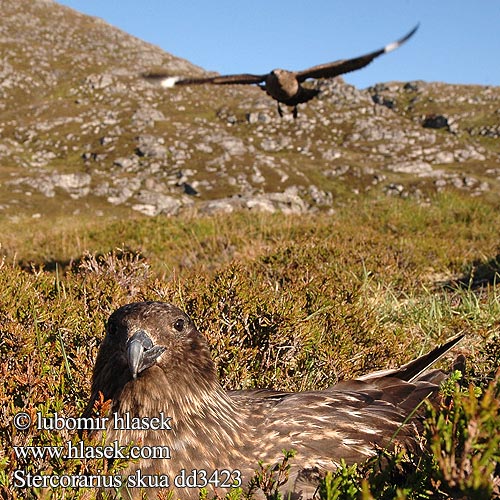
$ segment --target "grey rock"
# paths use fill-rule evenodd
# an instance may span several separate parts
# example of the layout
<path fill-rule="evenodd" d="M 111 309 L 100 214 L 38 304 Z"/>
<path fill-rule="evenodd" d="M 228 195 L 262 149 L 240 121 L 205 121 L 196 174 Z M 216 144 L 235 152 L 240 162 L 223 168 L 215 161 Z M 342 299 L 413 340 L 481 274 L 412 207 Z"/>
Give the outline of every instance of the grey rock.
<path fill-rule="evenodd" d="M 429 163 L 422 161 L 408 161 L 389 165 L 387 166 L 387 170 L 394 172 L 423 176 L 427 176 L 433 172 L 433 168 Z"/>
<path fill-rule="evenodd" d="M 164 145 L 164 139 L 160 137 L 160 138 L 150 135 L 142 135 L 137 138 L 138 142 L 137 151 L 138 156 L 143 156 L 151 158 L 164 158 L 167 153 L 167 149 Z"/>
<path fill-rule="evenodd" d="M 85 79 L 85 83 L 89 88 L 97 90 L 103 89 L 113 84 L 113 79 L 112 75 L 108 74 L 94 74 L 89 76 Z"/>
<path fill-rule="evenodd" d="M 136 191 L 140 188 L 141 181 L 138 179 L 120 178 L 114 180 L 114 185 L 108 188 L 107 195 L 107 201 L 114 205 L 120 205 L 126 202 L 129 198 L 133 196 Z"/>
<path fill-rule="evenodd" d="M 245 209 L 257 211 L 273 213 L 277 211 L 290 214 L 298 214 L 305 213 L 311 208 L 297 193 L 297 189 L 292 187 L 282 192 L 276 192 L 263 194 L 236 196 L 202 203 L 199 208 L 202 213 L 213 213 L 220 212 L 229 213 L 238 209 Z"/>
<path fill-rule="evenodd" d="M 475 178 L 471 176 L 456 176 L 451 179 L 451 184 L 457 188 L 462 189 L 469 189 L 474 188 L 474 187 L 479 185 L 479 181 Z"/>
<path fill-rule="evenodd" d="M 266 180 L 260 169 L 255 166 L 253 168 L 254 172 L 251 177 L 252 182 L 256 184 L 263 184 L 267 181 Z"/>
<path fill-rule="evenodd" d="M 222 107 L 224 108 L 219 109 L 216 114 L 218 118 L 222 120 L 231 125 L 237 124 L 238 120 L 236 116 L 231 109 L 227 107 Z"/>
<path fill-rule="evenodd" d="M 91 176 L 86 173 L 70 173 L 68 174 L 53 174 L 52 179 L 54 185 L 64 190 L 74 199 L 80 198 L 89 194 L 90 188 Z"/>
<path fill-rule="evenodd" d="M 252 124 L 261 123 L 269 123 L 273 120 L 272 119 L 269 115 L 269 114 L 261 112 L 251 112 L 246 115 L 246 116 L 248 123 Z"/>
<path fill-rule="evenodd" d="M 489 175 L 498 179 L 500 179 L 500 168 L 490 168 L 485 171 L 485 174 Z"/>
<path fill-rule="evenodd" d="M 134 197 L 139 203 L 132 205 L 133 209 L 141 212 L 147 215 L 157 215 L 162 214 L 169 215 L 173 215 L 177 214 L 182 204 L 182 202 L 177 198 L 153 191 L 142 190 Z"/>
<path fill-rule="evenodd" d="M 469 127 L 468 131 L 471 136 L 480 136 L 484 137 L 495 138 L 495 139 L 500 137 L 500 124 L 496 124 L 492 125 L 482 125 L 474 127 Z"/>
<path fill-rule="evenodd" d="M 438 190 L 438 191 L 442 191 L 442 190 L 447 184 L 447 180 L 442 178 L 441 178 L 434 180 L 434 184 Z"/>
<path fill-rule="evenodd" d="M 308 190 L 311 198 L 316 206 L 331 206 L 333 202 L 333 197 L 331 192 L 320 190 L 317 186 L 311 185 Z"/>
<path fill-rule="evenodd" d="M 101 137 L 100 141 L 99 141 L 101 145 L 106 146 L 112 143 L 115 139 L 116 138 L 108 137 Z M 90 155 L 89 153 L 85 153 L 85 155 Z M 84 159 L 87 159 L 89 158 L 85 158 L 85 156 L 84 155 Z"/>
<path fill-rule="evenodd" d="M 373 101 L 376 104 L 382 105 L 390 109 L 391 109 L 395 108 L 396 104 L 395 100 L 386 97 L 379 94 L 375 94 L 371 96 Z"/>
<path fill-rule="evenodd" d="M 488 182 L 484 181 L 482 183 L 481 181 L 478 187 L 477 186 L 477 191 L 480 193 L 490 191 L 490 185 Z"/>
<path fill-rule="evenodd" d="M 322 152 L 322 158 L 326 161 L 332 161 L 337 159 L 341 157 L 342 153 L 337 150 L 329 149 L 327 150 Z"/>
<path fill-rule="evenodd" d="M 232 213 L 235 209 L 239 208 L 237 204 L 232 201 L 234 200 L 228 199 L 220 199 L 216 200 L 213 200 L 205 203 L 200 206 L 200 212 L 210 214 L 219 213 Z"/>
<path fill-rule="evenodd" d="M 350 170 L 350 166 L 348 165 L 340 165 L 336 167 L 335 168 L 326 170 L 323 172 L 325 176 L 330 178 L 339 177 L 346 174 Z"/>
<path fill-rule="evenodd" d="M 189 152 L 185 149 L 178 146 L 169 146 L 168 151 L 173 162 L 179 165 L 184 164 L 186 160 L 188 160 L 191 156 Z"/>
<path fill-rule="evenodd" d="M 463 162 L 471 160 L 482 161 L 486 161 L 486 156 L 478 151 L 478 150 L 470 146 L 465 149 L 454 150 L 454 157 L 455 161 L 459 162 Z"/>
<path fill-rule="evenodd" d="M 209 144 L 205 143 L 201 142 L 203 143 L 197 143 L 195 144 L 195 148 L 199 151 L 209 154 L 213 152 L 213 149 Z"/>
<path fill-rule="evenodd" d="M 408 82 L 404 85 L 403 89 L 406 91 L 411 92 L 416 92 L 420 90 L 418 81 L 417 83 L 416 81 L 413 82 Z"/>
<path fill-rule="evenodd" d="M 455 156 L 453 152 L 445 151 L 440 151 L 436 153 L 435 158 L 435 162 L 437 163 L 446 164 L 453 163 L 455 160 Z"/>
<path fill-rule="evenodd" d="M 475 186 L 478 182 L 478 180 L 474 178 L 469 176 L 465 176 L 463 179 L 464 186 L 469 188 Z"/>
<path fill-rule="evenodd" d="M 129 158 L 118 158 L 114 160 L 113 164 L 121 168 L 126 171 L 130 171 L 134 169 L 137 164 L 137 158 L 135 157 L 131 157 Z"/>
<path fill-rule="evenodd" d="M 277 152 L 282 150 L 291 144 L 291 139 L 287 136 L 283 136 L 276 139 L 268 137 L 262 140 L 261 144 L 261 148 L 265 151 L 270 152 Z"/>
<path fill-rule="evenodd" d="M 244 204 L 245 207 L 252 210 L 257 210 L 257 211 L 273 213 L 277 211 L 274 202 L 266 196 L 260 196 L 258 197 L 254 197 L 246 200 Z"/>
<path fill-rule="evenodd" d="M 401 196 L 405 190 L 403 185 L 398 183 L 392 183 L 386 186 L 385 185 L 384 191 L 387 195 L 394 196 Z"/>
<path fill-rule="evenodd" d="M 227 153 L 232 156 L 242 155 L 246 153 L 247 151 L 243 142 L 241 139 L 234 137 L 229 136 L 224 138 L 220 139 L 219 143 L 225 151 Z"/>
<path fill-rule="evenodd" d="M 132 122 L 135 123 L 144 124 L 149 126 L 153 126 L 155 122 L 162 121 L 166 119 L 163 113 L 155 108 L 151 107 L 142 107 L 135 112 L 132 117 Z"/>

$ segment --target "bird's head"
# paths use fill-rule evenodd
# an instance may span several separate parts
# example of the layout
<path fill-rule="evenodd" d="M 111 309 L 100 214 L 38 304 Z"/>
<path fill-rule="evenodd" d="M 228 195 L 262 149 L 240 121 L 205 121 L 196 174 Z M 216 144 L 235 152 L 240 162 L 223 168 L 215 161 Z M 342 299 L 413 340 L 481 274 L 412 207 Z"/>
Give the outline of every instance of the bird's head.
<path fill-rule="evenodd" d="M 192 320 L 181 310 L 170 304 L 159 302 L 139 302 L 126 305 L 116 310 L 109 318 L 106 329 L 106 335 L 101 346 L 96 363 L 94 378 L 107 377 L 106 374 L 112 375 L 115 380 L 121 380 L 121 385 L 128 380 L 146 377 L 162 378 L 170 382 L 175 382 L 180 373 L 187 373 L 191 377 L 199 375 L 209 378 L 215 377 L 215 372 L 206 341 L 196 328 Z"/>
<path fill-rule="evenodd" d="M 182 311 L 171 304 L 153 301 L 132 303 L 121 307 L 111 314 L 107 322 L 106 333 L 98 352 L 93 372 L 91 399 L 84 414 L 91 415 L 96 400 L 102 396 L 113 401 L 113 411 L 131 412 L 135 415 L 148 416 L 155 415 L 159 411 L 168 411 L 170 416 L 181 419 L 181 414 L 195 412 L 211 400 L 212 395 L 221 391 L 207 341 L 198 331 L 192 320 Z"/>
<path fill-rule="evenodd" d="M 267 75 L 266 82 L 266 83 L 279 82 L 280 82 L 284 79 L 289 75 L 291 74 L 291 72 L 283 69 L 277 68 L 278 69 L 274 69 Z"/>

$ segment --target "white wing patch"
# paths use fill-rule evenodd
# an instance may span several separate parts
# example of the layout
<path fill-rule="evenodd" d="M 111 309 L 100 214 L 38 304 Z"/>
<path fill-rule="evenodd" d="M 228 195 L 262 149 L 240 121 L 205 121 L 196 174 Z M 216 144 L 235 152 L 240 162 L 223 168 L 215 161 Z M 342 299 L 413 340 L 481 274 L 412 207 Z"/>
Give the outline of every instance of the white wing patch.
<path fill-rule="evenodd" d="M 396 49 L 400 46 L 400 42 L 393 42 L 385 46 L 384 51 L 386 53 L 390 52 Z"/>
<path fill-rule="evenodd" d="M 161 87 L 166 88 L 171 88 L 175 86 L 175 84 L 181 79 L 178 77 L 166 77 L 168 78 L 164 78 L 161 82 Z"/>

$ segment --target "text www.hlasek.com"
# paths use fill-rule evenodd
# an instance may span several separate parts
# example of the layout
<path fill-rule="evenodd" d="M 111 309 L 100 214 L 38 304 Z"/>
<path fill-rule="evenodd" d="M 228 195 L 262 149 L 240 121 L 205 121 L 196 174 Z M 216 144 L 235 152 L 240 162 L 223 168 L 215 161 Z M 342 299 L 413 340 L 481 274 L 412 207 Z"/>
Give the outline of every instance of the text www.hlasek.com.
<path fill-rule="evenodd" d="M 13 447 L 17 458 L 27 459 L 31 458 L 38 459 L 48 458 L 77 459 L 99 459 L 103 458 L 110 459 L 170 459 L 170 448 L 167 446 L 122 446 L 116 441 L 108 445 L 98 446 L 85 446 L 84 442 L 80 441 L 74 444 L 70 441 L 66 441 L 66 446 L 31 446 Z"/>

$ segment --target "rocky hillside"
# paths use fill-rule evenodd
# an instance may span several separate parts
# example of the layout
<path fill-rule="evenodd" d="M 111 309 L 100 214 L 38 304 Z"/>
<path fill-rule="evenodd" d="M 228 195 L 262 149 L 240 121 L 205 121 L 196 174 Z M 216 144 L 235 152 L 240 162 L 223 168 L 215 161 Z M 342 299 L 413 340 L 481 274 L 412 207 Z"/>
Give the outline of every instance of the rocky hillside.
<path fill-rule="evenodd" d="M 236 86 L 159 89 L 137 77 L 143 70 L 166 69 L 174 75 L 202 74 L 203 70 L 106 24 L 101 20 L 86 16 L 48 0 L 3 0 L 0 30 L 1 63 L 0 70 L 0 215 L 14 221 L 22 215 L 36 217 L 87 210 L 120 216 L 132 210 L 148 214 L 173 214 L 193 204 L 201 211 L 231 210 L 240 206 L 271 211 L 277 208 L 298 212 L 319 208 L 329 209 L 367 192 L 377 195 L 412 196 L 424 200 L 435 191 L 460 190 L 478 196 L 496 196 L 500 187 L 500 88 L 417 82 L 386 83 L 361 91 L 339 79 L 319 82 L 320 98 L 300 107 L 298 120 L 277 115 L 275 103 L 257 88 Z"/>

